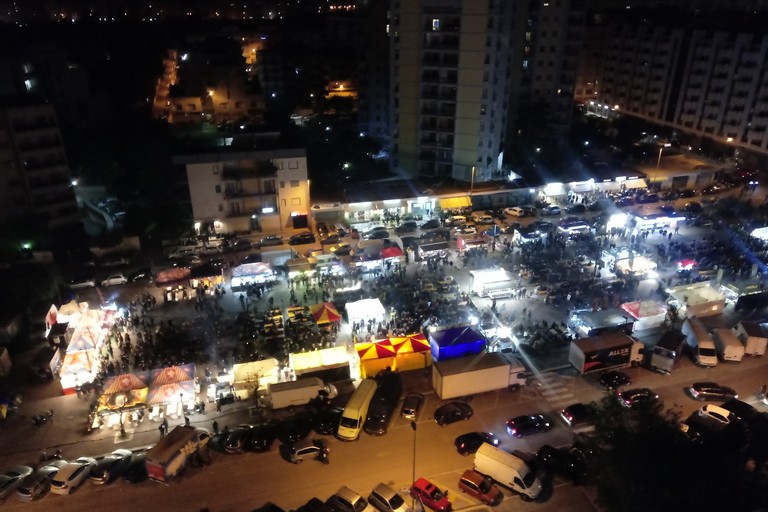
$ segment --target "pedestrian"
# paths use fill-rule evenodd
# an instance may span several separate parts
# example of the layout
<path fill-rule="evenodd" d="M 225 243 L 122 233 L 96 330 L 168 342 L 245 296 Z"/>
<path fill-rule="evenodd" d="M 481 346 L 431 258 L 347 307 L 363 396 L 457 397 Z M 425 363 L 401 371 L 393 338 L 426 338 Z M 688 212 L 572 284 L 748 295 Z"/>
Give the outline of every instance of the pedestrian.
<path fill-rule="evenodd" d="M 215 419 L 212 424 L 212 426 L 214 434 L 218 434 L 219 430 L 218 431 L 219 425 L 218 423 Z"/>
<path fill-rule="evenodd" d="M 221 412 L 221 404 L 220 400 L 216 400 L 216 412 L 219 413 Z"/>
<path fill-rule="evenodd" d="M 161 425 L 166 433 L 167 433 L 169 426 L 167 419 L 168 418 L 164 418 Z"/>
<path fill-rule="evenodd" d="M 186 426 L 190 426 L 190 419 L 189 417 L 185 415 L 184 417 L 185 425 Z"/>
<path fill-rule="evenodd" d="M 160 433 L 160 437 L 164 439 L 165 433 L 164 425 L 162 423 L 158 428 Z"/>

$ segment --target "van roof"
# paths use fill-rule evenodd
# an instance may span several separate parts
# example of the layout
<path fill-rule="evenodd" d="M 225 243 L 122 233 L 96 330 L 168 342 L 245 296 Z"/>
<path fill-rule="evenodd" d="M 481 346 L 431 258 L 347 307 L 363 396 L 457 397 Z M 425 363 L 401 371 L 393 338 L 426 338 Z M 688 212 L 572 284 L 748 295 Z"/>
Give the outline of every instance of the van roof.
<path fill-rule="evenodd" d="M 476 459 L 478 455 L 483 456 L 517 470 L 518 472 L 523 473 L 529 469 L 526 461 L 519 457 L 487 443 L 483 443 L 477 451 Z"/>

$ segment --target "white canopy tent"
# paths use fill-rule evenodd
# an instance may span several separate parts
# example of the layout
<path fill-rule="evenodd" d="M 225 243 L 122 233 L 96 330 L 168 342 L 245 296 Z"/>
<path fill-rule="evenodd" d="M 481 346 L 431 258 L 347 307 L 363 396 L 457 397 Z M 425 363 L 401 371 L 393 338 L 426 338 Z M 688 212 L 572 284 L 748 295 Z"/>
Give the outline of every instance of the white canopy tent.
<path fill-rule="evenodd" d="M 379 299 L 363 299 L 358 301 L 350 303 L 347 303 L 345 307 L 348 315 L 348 321 L 351 323 L 357 321 L 362 321 L 366 322 L 370 320 L 377 322 L 384 322 L 386 317 L 386 312 L 384 307 Z"/>

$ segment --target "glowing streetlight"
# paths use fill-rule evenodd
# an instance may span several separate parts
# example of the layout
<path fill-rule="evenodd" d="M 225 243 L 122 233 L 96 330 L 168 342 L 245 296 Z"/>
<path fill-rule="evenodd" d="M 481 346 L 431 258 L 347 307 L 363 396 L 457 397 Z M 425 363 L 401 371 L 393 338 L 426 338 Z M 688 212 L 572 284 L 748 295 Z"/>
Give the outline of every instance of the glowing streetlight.
<path fill-rule="evenodd" d="M 659 168 L 660 166 L 661 159 L 663 150 L 665 147 L 671 147 L 671 144 L 667 142 L 668 143 L 660 144 L 659 154 L 657 160 L 657 164 L 656 168 Z"/>

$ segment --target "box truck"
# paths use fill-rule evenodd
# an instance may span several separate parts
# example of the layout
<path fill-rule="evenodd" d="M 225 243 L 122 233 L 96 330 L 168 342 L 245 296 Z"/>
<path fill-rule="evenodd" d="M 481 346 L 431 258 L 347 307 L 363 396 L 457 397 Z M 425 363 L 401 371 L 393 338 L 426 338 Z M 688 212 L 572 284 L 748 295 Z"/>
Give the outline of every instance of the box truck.
<path fill-rule="evenodd" d="M 718 355 L 722 361 L 737 362 L 741 361 L 745 353 L 745 347 L 730 328 L 717 328 L 713 330 L 713 336 L 716 346 Z"/>
<path fill-rule="evenodd" d="M 296 406 L 302 406 L 307 404 L 321 393 L 326 393 L 329 399 L 337 397 L 337 391 L 332 384 L 326 384 L 319 378 L 313 377 L 311 378 L 302 378 L 294 381 L 270 384 L 268 386 L 268 396 L 271 409 L 277 409 Z"/>
<path fill-rule="evenodd" d="M 146 452 L 145 463 L 149 478 L 156 481 L 167 482 L 173 479 L 184 469 L 191 458 L 206 448 L 210 437 L 207 431 L 189 426 L 181 426 L 176 427 L 156 444 Z"/>
<path fill-rule="evenodd" d="M 506 354 L 498 352 L 492 352 L 467 356 L 434 363 L 432 374 L 432 384 L 437 395 L 443 400 L 501 389 L 511 388 L 516 389 L 526 384 L 526 369 L 518 360 Z"/>
<path fill-rule="evenodd" d="M 714 367 L 718 364 L 717 352 L 714 340 L 705 327 L 699 318 L 689 316 L 682 325 L 682 332 L 686 337 L 686 342 L 692 352 L 695 363 L 703 367 Z"/>
<path fill-rule="evenodd" d="M 670 373 L 682 354 L 685 346 L 686 338 L 683 334 L 677 331 L 667 331 L 653 348 L 651 353 L 650 366 L 653 370 L 663 373 Z"/>
<path fill-rule="evenodd" d="M 489 477 L 498 483 L 520 494 L 521 498 L 526 501 L 535 500 L 540 494 L 543 488 L 542 479 L 524 459 L 484 442 L 475 454 L 474 465 L 474 470 Z"/>
<path fill-rule="evenodd" d="M 762 323 L 749 321 L 742 321 L 733 328 L 733 331 L 743 344 L 745 348 L 745 355 L 754 356 L 763 356 L 768 348 L 768 331 L 766 331 L 766 325 Z"/>
<path fill-rule="evenodd" d="M 625 368 L 642 362 L 643 344 L 622 332 L 608 332 L 598 336 L 577 340 L 571 343 L 569 354 L 569 361 L 580 373 L 585 374 L 612 369 Z"/>

